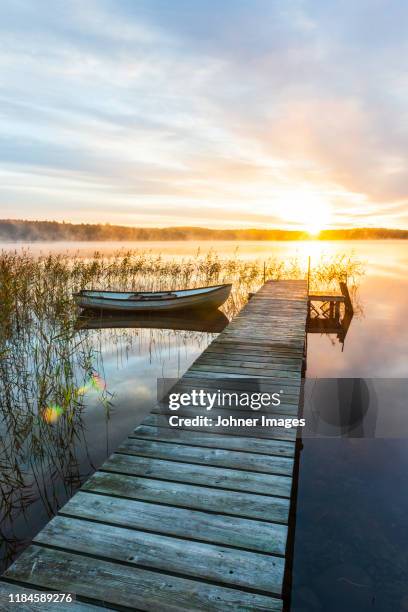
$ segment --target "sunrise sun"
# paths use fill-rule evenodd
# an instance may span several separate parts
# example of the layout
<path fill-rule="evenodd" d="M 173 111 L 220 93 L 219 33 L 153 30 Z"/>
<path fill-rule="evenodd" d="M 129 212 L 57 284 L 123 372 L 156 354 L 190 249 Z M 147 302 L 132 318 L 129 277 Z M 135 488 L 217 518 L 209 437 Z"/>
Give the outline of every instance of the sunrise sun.
<path fill-rule="evenodd" d="M 298 189 L 285 192 L 279 199 L 279 203 L 283 221 L 292 225 L 296 225 L 303 231 L 307 233 L 312 237 L 316 236 L 331 223 L 331 204 L 321 195 L 313 191 Z"/>

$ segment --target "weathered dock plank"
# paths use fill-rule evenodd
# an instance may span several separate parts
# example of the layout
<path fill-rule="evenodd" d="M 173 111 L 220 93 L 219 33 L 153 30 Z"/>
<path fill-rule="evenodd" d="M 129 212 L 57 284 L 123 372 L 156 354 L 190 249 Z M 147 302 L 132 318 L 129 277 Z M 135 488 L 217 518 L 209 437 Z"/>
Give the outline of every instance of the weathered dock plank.
<path fill-rule="evenodd" d="M 234 548 L 283 556 L 285 552 L 287 533 L 287 526 L 277 523 L 269 523 L 222 514 L 205 512 L 172 506 L 169 513 L 169 507 L 165 505 L 80 491 L 61 509 L 61 515 L 86 519 L 105 524 L 114 525 L 166 535 L 172 535 L 195 541 L 234 547 Z"/>
<path fill-rule="evenodd" d="M 127 475 L 98 471 L 83 486 L 84 491 L 98 492 L 104 494 L 165 504 L 169 506 L 174 506 L 228 514 L 248 518 L 253 518 L 286 524 L 289 512 L 289 502 L 287 498 L 248 493 L 175 482 L 155 480 Z"/>
<path fill-rule="evenodd" d="M 103 470 L 111 472 L 158 479 L 167 481 L 189 483 L 231 490 L 290 497 L 292 481 L 290 477 L 272 474 L 261 474 L 230 468 L 228 466 L 218 467 L 171 461 L 156 458 L 144 457 L 115 453 L 104 463 Z"/>
<path fill-rule="evenodd" d="M 117 452 L 140 456 L 158 458 L 178 462 L 196 463 L 205 466 L 225 467 L 268 474 L 276 474 L 291 475 L 293 470 L 293 459 L 271 455 L 263 455 L 220 449 L 221 448 L 209 449 L 198 446 L 189 446 L 187 450 L 182 444 L 128 438 L 118 449 Z M 177 462 L 174 467 L 177 469 Z"/>
<path fill-rule="evenodd" d="M 172 535 L 193 540 L 245 549 L 251 551 L 267 553 L 284 556 L 287 537 L 287 526 L 282 524 L 261 522 L 254 519 L 247 519 L 232 516 L 176 507 L 172 507 L 170 512 L 167 506 L 160 504 L 90 493 L 79 491 L 61 510 L 62 515 L 86 519 L 101 523 L 122 526 L 167 535 Z"/>
<path fill-rule="evenodd" d="M 36 537 L 34 542 L 6 572 L 0 585 L 0 595 L 37 590 L 73 592 L 78 595 L 73 609 L 188 610 L 271 610 L 282 610 L 296 437 L 295 430 L 272 426 L 241 427 L 171 426 L 159 403 L 154 409 L 60 512 Z M 282 403 L 256 412 L 244 407 L 214 407 L 211 415 L 214 419 L 231 415 L 242 419 L 251 417 L 284 418 L 297 416 L 300 402 L 307 309 L 307 287 L 305 281 L 267 282 L 239 314 L 196 360 L 172 390 L 182 393 L 195 389 L 255 392 L 282 391 Z M 195 415 L 191 408 L 181 408 L 177 414 L 183 417 Z"/>
<path fill-rule="evenodd" d="M 211 544 L 190 541 L 187 547 L 184 539 L 149 533 L 121 527 L 92 523 L 88 521 L 65 517 L 57 516 L 35 537 L 34 542 L 75 552 L 107 557 L 112 560 L 144 568 L 155 569 L 230 585 L 235 585 L 250 588 L 256 578 L 259 590 L 273 594 L 281 594 L 284 558 L 275 556 L 243 551 Z"/>
<path fill-rule="evenodd" d="M 272 597 L 233 588 L 225 587 L 203 581 L 199 581 L 136 567 L 60 550 L 56 550 L 32 544 L 19 558 L 17 562 L 19 580 L 34 587 L 48 588 L 52 587 L 63 592 L 69 592 L 74 585 L 76 591 L 85 597 L 132 610 L 146 610 L 158 612 L 165 610 L 179 611 L 204 610 L 214 611 L 219 610 L 247 611 L 258 610 L 272 611 L 281 610 L 281 601 Z M 6 574 L 13 575 L 13 566 Z"/>
<path fill-rule="evenodd" d="M 198 446 L 209 448 L 215 448 L 245 452 L 293 457 L 295 453 L 294 444 L 288 441 L 271 439 L 245 438 L 239 435 L 235 436 L 204 432 L 193 431 L 142 425 L 136 428 L 130 439 L 136 438 L 170 442 L 176 442 L 179 444 Z"/>

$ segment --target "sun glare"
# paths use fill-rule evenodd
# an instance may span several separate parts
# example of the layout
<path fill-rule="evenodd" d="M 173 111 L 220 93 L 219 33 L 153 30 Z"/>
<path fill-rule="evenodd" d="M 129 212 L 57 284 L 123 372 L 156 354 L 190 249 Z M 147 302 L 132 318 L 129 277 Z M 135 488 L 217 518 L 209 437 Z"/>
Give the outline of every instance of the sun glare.
<path fill-rule="evenodd" d="M 316 237 L 321 231 L 327 227 L 331 219 L 331 205 L 319 194 L 305 190 L 294 190 L 284 194 L 279 199 L 279 205 L 283 221 L 292 225 L 296 224 L 300 230 L 307 232 L 312 237 Z"/>
<path fill-rule="evenodd" d="M 324 228 L 324 224 L 321 224 L 317 219 L 315 222 L 305 223 L 305 231 L 312 237 L 317 237 Z"/>

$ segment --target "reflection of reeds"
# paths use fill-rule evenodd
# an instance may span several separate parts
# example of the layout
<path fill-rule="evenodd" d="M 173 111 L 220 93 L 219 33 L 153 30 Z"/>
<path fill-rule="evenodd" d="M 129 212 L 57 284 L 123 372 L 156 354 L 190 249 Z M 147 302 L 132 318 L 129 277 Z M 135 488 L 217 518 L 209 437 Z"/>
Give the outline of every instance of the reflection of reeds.
<path fill-rule="evenodd" d="M 51 515 L 62 499 L 70 496 L 81 481 L 81 469 L 76 455 L 77 447 L 87 448 L 83 443 L 82 406 L 74 391 L 78 386 L 77 377 L 74 371 L 76 364 L 82 365 L 68 348 L 60 345 L 65 344 L 60 336 L 56 342 L 54 335 L 48 340 L 37 336 L 31 344 L 32 339 L 25 332 L 23 341 L 13 344 L 6 357 L 0 361 L 0 391 L 1 403 L 0 426 L 1 435 L 0 442 L 0 495 L 0 534 L 9 541 L 13 523 L 22 517 L 30 505 L 40 499 L 45 510 Z M 58 406 L 57 418 L 50 420 L 46 413 L 53 410 L 52 406 Z M 5 557 L 14 555 L 14 548 L 9 546 Z"/>
<path fill-rule="evenodd" d="M 20 343 L 19 348 L 8 352 L 7 358 L 0 361 L 0 392 L 1 402 L 0 425 L 1 436 L 0 441 L 0 534 L 3 541 L 5 564 L 12 559 L 21 544 L 18 538 L 12 537 L 15 523 L 21 520 L 31 505 L 39 501 L 50 517 L 64 500 L 70 497 L 84 479 L 83 464 L 87 452 L 82 419 L 82 399 L 77 393 L 81 380 L 77 374 L 88 370 L 83 358 L 88 359 L 87 348 L 75 346 L 69 350 L 70 340 L 52 336 L 48 339 L 36 338 L 34 346 Z M 50 418 L 54 411 L 56 418 Z"/>

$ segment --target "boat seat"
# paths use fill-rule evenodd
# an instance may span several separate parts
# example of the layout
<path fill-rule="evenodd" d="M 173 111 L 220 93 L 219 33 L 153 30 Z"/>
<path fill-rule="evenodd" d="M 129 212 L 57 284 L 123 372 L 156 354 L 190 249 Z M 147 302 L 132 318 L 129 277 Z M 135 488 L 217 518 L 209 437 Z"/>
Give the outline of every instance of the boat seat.
<path fill-rule="evenodd" d="M 177 294 L 170 292 L 166 293 L 156 294 L 147 295 L 149 294 L 142 295 L 144 294 L 135 294 L 127 298 L 128 300 L 139 301 L 152 301 L 172 299 L 177 298 Z"/>

